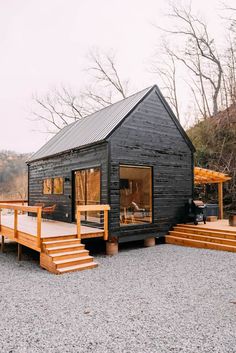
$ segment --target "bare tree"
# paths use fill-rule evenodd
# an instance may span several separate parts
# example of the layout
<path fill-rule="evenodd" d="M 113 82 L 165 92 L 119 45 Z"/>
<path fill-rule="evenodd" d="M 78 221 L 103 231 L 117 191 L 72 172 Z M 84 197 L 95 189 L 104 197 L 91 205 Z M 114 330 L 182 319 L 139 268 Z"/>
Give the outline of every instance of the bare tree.
<path fill-rule="evenodd" d="M 163 40 L 162 45 L 163 55 L 161 56 L 161 60 L 155 60 L 152 64 L 152 72 L 158 75 L 162 83 L 161 88 L 166 99 L 167 99 L 174 111 L 179 121 L 180 119 L 179 104 L 177 90 L 177 69 L 176 60 L 169 49 L 167 42 Z M 156 55 L 154 56 L 158 57 L 161 55 Z"/>
<path fill-rule="evenodd" d="M 33 99 L 35 106 L 32 113 L 37 121 L 45 122 L 46 132 L 54 134 L 67 125 L 113 103 L 120 98 L 125 98 L 128 88 L 128 81 L 122 80 L 118 71 L 114 53 L 104 53 L 97 50 L 89 52 L 89 63 L 87 69 L 86 69 L 90 74 L 93 84 L 88 85 L 85 89 L 81 89 L 79 94 L 75 94 L 72 90 L 64 86 L 59 89 L 55 89 L 42 97 L 34 95 Z"/>
<path fill-rule="evenodd" d="M 176 29 L 162 29 L 167 33 L 183 37 L 184 49 L 177 51 L 169 48 L 169 52 L 172 57 L 184 64 L 188 71 L 194 75 L 198 80 L 201 93 L 204 115 L 209 112 L 209 99 L 207 99 L 211 93 L 212 109 L 211 114 L 216 114 L 219 110 L 218 100 L 222 82 L 222 77 L 223 71 L 221 62 L 217 52 L 214 39 L 210 36 L 207 25 L 199 18 L 192 14 L 191 7 L 187 8 L 179 8 L 173 4 L 171 6 L 171 13 L 168 15 L 180 24 Z"/>

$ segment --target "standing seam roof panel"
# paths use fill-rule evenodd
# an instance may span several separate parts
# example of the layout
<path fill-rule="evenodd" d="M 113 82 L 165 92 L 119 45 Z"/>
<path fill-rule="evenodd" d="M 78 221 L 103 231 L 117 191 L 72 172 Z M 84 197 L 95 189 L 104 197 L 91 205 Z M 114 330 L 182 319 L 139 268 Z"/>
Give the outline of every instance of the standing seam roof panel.
<path fill-rule="evenodd" d="M 81 147 L 93 143 L 103 141 L 113 130 L 118 125 L 119 125 L 128 114 L 138 103 L 154 86 L 152 86 L 141 91 L 133 95 L 90 115 L 75 122 L 65 127 L 59 132 L 31 157 L 28 162 L 54 155 L 68 150 Z"/>

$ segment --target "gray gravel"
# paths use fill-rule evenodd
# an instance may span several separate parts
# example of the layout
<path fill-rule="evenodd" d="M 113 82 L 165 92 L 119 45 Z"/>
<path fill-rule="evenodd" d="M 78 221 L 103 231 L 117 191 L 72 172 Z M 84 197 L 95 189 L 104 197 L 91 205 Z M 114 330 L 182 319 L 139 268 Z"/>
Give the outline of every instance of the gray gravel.
<path fill-rule="evenodd" d="M 0 353 L 72 353 L 76 352 L 111 353 L 160 353 L 165 352 L 208 353 L 236 353 L 236 254 L 199 249 L 184 248 L 171 245 L 159 245 L 153 248 L 138 248 L 121 251 L 117 257 L 97 256 L 100 265 L 97 269 L 58 276 L 53 275 L 39 268 L 37 261 L 30 259 L 17 263 L 12 244 L 7 246 L 7 254 L 0 254 Z"/>

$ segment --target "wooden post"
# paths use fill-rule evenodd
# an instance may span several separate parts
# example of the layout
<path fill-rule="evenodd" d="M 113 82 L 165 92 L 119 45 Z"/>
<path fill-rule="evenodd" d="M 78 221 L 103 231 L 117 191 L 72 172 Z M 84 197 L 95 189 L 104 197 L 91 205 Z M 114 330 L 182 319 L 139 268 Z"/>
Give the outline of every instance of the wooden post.
<path fill-rule="evenodd" d="M 18 257 L 17 255 L 18 261 L 21 261 L 22 257 L 22 246 L 19 242 L 18 245 Z"/>
<path fill-rule="evenodd" d="M 41 249 L 41 222 L 42 208 L 40 208 L 42 207 L 38 208 L 37 213 L 37 244 L 40 249 Z"/>
<path fill-rule="evenodd" d="M 3 234 L 1 237 L 1 251 L 3 254 L 4 250 L 4 239 L 5 241 Z"/>
<path fill-rule="evenodd" d="M 80 241 L 81 239 L 81 214 L 80 210 L 77 210 L 77 237 Z"/>
<path fill-rule="evenodd" d="M 217 218 L 222 219 L 223 219 L 223 183 L 221 182 L 219 183 L 218 184 L 218 197 L 219 213 L 219 217 Z"/>
<path fill-rule="evenodd" d="M 15 209 L 14 212 L 14 238 L 17 238 L 18 234 L 17 235 L 18 227 L 18 210 Z"/>
<path fill-rule="evenodd" d="M 104 239 L 105 241 L 108 240 L 108 210 L 104 210 Z"/>

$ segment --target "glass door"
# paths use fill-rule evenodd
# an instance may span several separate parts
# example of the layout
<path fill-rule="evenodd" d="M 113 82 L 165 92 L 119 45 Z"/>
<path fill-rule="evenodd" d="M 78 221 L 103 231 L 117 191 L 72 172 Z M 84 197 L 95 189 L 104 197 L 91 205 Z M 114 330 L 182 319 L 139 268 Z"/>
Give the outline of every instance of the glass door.
<path fill-rule="evenodd" d="M 88 169 L 80 170 L 74 172 L 75 176 L 75 220 L 76 218 L 76 210 L 77 206 L 82 205 L 95 205 L 100 204 L 100 189 L 101 177 L 100 168 L 92 168 Z M 94 211 L 86 212 L 81 213 L 81 219 L 85 221 L 100 223 L 100 212 Z"/>

